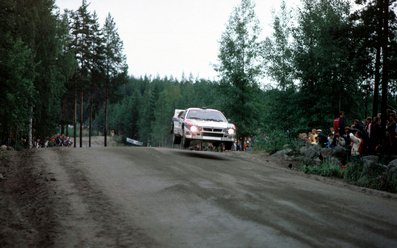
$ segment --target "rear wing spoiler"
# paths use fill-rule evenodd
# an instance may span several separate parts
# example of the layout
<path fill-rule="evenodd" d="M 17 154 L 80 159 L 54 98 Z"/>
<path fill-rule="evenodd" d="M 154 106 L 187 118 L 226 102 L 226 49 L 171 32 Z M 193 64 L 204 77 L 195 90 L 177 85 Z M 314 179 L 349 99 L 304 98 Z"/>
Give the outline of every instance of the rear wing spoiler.
<path fill-rule="evenodd" d="M 174 113 L 173 118 L 177 118 L 179 114 L 183 111 L 185 111 L 185 109 L 175 109 Z"/>

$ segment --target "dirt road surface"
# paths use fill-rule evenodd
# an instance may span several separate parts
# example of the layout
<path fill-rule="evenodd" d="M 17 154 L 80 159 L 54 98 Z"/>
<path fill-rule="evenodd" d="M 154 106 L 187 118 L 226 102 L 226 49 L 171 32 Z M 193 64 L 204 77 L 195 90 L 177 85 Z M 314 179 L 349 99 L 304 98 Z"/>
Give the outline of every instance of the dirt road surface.
<path fill-rule="evenodd" d="M 248 153 L 230 152 L 221 153 L 159 148 L 117 147 L 96 147 L 92 148 L 54 148 L 37 150 L 27 158 L 48 182 L 50 203 L 52 207 L 49 211 L 51 242 L 45 244 L 51 247 L 198 247 L 346 247 L 397 247 L 397 195 L 358 188 L 339 181 L 313 176 L 309 176 L 276 164 L 268 159 L 254 156 Z"/>

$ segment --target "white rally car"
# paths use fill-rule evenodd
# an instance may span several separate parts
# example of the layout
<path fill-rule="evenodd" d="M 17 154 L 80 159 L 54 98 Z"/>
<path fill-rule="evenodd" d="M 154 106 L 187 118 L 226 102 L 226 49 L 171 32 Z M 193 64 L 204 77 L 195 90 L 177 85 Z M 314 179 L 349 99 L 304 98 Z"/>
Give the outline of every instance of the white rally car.
<path fill-rule="evenodd" d="M 186 109 L 176 109 L 173 118 L 172 123 L 173 143 L 178 144 L 182 143 L 183 147 L 187 148 L 194 142 L 207 142 L 211 143 L 215 146 L 218 146 L 223 143 L 226 150 L 230 150 L 234 141 L 236 133 L 236 128 L 234 124 L 228 122 L 228 121 L 222 112 L 214 109 L 200 108 L 190 108 Z"/>

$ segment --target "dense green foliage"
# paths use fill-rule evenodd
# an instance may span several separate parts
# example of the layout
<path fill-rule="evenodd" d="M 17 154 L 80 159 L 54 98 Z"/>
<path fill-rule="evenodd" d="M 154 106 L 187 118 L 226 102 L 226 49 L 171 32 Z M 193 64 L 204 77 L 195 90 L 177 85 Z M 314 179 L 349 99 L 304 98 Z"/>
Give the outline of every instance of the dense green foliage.
<path fill-rule="evenodd" d="M 303 171 L 308 174 L 313 174 L 330 177 L 339 177 L 339 178 L 343 177 L 343 172 L 339 165 L 332 160 L 328 159 L 325 159 L 321 164 L 317 166 L 309 165 L 303 165 L 302 168 Z"/>
<path fill-rule="evenodd" d="M 126 81 L 127 69 L 121 41 L 118 37 L 117 30 L 109 14 L 102 32 L 95 14 L 90 13 L 88 9 L 89 4 L 84 0 L 80 8 L 75 11 L 68 10 L 62 15 L 58 12 L 53 0 L 28 1 L 14 0 L 8 0 L 0 2 L 0 58 L 0 90 L 1 94 L 0 101 L 1 105 L 0 116 L 0 138 L 1 144 L 15 145 L 22 141 L 27 147 L 33 136 L 42 140 L 58 132 L 64 132 L 66 124 L 73 124 L 76 132 L 77 122 L 84 123 L 87 119 L 85 103 L 90 103 L 90 116 L 94 116 L 105 101 L 104 95 L 112 95 L 121 83 Z M 88 91 L 88 98 L 83 94 Z"/>
<path fill-rule="evenodd" d="M 349 183 L 364 187 L 392 192 L 397 192 L 397 180 L 396 176 L 397 174 L 395 168 L 387 169 L 383 166 L 378 164 L 375 164 L 372 166 L 365 165 L 362 160 L 356 162 L 348 163 L 346 167 L 342 167 L 334 160 L 326 159 L 318 165 L 302 165 L 301 170 L 308 174 L 312 174 L 324 176 L 329 177 L 334 177 L 342 179 Z"/>
<path fill-rule="evenodd" d="M 170 145 L 170 122 L 175 108 L 181 108 L 206 106 L 220 109 L 236 124 L 239 137 L 254 137 L 260 147 L 276 150 L 298 133 L 313 128 L 328 129 L 336 113 L 342 109 L 346 112 L 347 122 L 380 112 L 380 106 L 397 109 L 397 47 L 396 0 L 369 1 L 356 1 L 362 8 L 353 13 L 349 0 L 303 0 L 301 9 L 291 9 L 284 3 L 274 17 L 274 31 L 271 36 L 262 39 L 261 29 L 255 13 L 255 6 L 252 0 L 244 0 L 234 9 L 220 38 L 219 62 L 215 67 L 220 81 L 196 79 L 153 78 L 149 76 L 141 78 L 128 77 L 126 58 L 123 52 L 123 43 L 117 33 L 117 28 L 110 14 L 101 28 L 95 14 L 89 11 L 89 4 L 84 0 L 79 9 L 66 11 L 61 15 L 56 8 L 53 0 L 26 1 L 18 0 L 2 0 L 0 4 L 0 140 L 2 144 L 14 144 L 28 137 L 31 130 L 35 137 L 44 138 L 60 132 L 68 132 L 67 124 L 74 124 L 75 136 L 80 122 L 98 132 L 108 133 L 108 129 L 151 145 Z M 285 134 L 279 139 L 276 134 Z"/>
<path fill-rule="evenodd" d="M 256 16 L 253 2 L 250 0 L 242 0 L 240 5 L 235 8 L 221 37 L 219 56 L 218 54 L 219 64 L 215 67 L 221 78 L 220 83 L 221 90 L 219 95 L 224 97 L 223 106 L 226 114 L 233 117 L 235 123 L 239 129 L 238 136 L 244 138 L 253 134 L 259 122 L 259 113 L 260 107 L 256 98 L 256 91 L 258 91 L 258 79 L 261 75 L 261 43 L 259 39 L 260 31 L 259 21 Z"/>
<path fill-rule="evenodd" d="M 171 145 L 170 135 L 171 119 L 176 108 L 182 109 L 194 106 L 203 107 L 220 108 L 220 100 L 218 97 L 217 86 L 215 83 L 205 80 L 192 80 L 178 81 L 174 79 L 150 78 L 146 77 L 141 79 L 132 78 L 124 85 L 119 88 L 118 95 L 124 96 L 121 101 L 110 105 L 109 110 L 109 129 L 114 130 L 120 135 L 139 140 L 148 145 L 161 146 Z M 96 127 L 100 127 L 104 125 L 104 117 L 101 113 L 96 119 L 94 125 Z"/>

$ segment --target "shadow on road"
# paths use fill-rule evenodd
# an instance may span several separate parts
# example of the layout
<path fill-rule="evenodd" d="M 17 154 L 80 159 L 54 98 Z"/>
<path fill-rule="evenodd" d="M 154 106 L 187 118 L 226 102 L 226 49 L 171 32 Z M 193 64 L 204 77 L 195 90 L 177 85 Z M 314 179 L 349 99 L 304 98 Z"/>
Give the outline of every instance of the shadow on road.
<path fill-rule="evenodd" d="M 207 152 L 193 151 L 176 151 L 175 153 L 182 156 L 188 157 L 192 157 L 205 159 L 218 160 L 230 161 L 230 159 L 220 155 Z"/>

